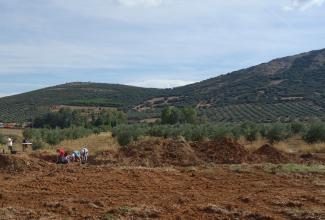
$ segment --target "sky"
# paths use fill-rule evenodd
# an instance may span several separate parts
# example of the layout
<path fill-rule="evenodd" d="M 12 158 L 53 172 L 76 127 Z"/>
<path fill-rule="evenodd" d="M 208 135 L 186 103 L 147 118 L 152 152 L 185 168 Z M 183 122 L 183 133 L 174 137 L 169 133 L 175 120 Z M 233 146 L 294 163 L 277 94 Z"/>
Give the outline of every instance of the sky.
<path fill-rule="evenodd" d="M 281 57 L 317 49 L 325 48 L 325 0 L 226 0 L 89 0 L 0 0 L 0 97 L 64 83 L 85 81 L 124 84 L 147 87 L 165 88 L 179 86 L 199 81 Z"/>

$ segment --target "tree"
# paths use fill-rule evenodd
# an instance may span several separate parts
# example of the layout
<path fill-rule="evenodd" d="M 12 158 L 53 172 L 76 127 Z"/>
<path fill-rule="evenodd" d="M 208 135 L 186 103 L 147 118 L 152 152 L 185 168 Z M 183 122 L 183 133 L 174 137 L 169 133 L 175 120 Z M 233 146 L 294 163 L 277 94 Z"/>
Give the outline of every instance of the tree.
<path fill-rule="evenodd" d="M 170 124 L 170 120 L 171 114 L 172 110 L 171 112 L 171 107 L 169 106 L 165 108 L 164 108 L 161 114 L 161 123 L 164 124 Z"/>
<path fill-rule="evenodd" d="M 286 131 L 284 126 L 280 124 L 276 123 L 267 131 L 266 137 L 271 144 L 284 140 L 288 137 L 288 135 Z"/>
<path fill-rule="evenodd" d="M 173 107 L 171 110 L 171 112 L 169 122 L 171 124 L 175 124 L 179 123 L 183 121 L 183 115 L 181 111 L 177 108 Z"/>
<path fill-rule="evenodd" d="M 305 129 L 305 127 L 303 123 L 297 122 L 293 122 L 289 125 L 291 126 L 291 130 L 293 134 L 298 134 L 304 131 Z"/>
<path fill-rule="evenodd" d="M 258 129 L 256 125 L 256 124 L 248 122 L 247 122 L 243 124 L 242 123 L 241 129 L 242 127 L 242 132 L 246 140 L 252 142 L 256 140 L 258 135 Z"/>
<path fill-rule="evenodd" d="M 325 124 L 320 122 L 315 124 L 314 124 L 310 126 L 310 127 L 307 131 L 303 138 L 306 142 L 310 144 L 320 142 L 325 142 Z"/>
<path fill-rule="evenodd" d="M 194 108 L 190 107 L 185 107 L 181 109 L 175 107 L 171 107 L 167 106 L 169 107 L 164 108 L 161 114 L 161 123 L 164 124 L 168 124 L 187 123 L 193 123 L 197 122 L 197 112 Z"/>
<path fill-rule="evenodd" d="M 187 123 L 196 123 L 197 121 L 197 112 L 195 108 L 191 107 L 184 107 L 182 110 L 182 112 L 184 116 L 184 122 Z"/>
<path fill-rule="evenodd" d="M 121 132 L 118 136 L 117 138 L 118 142 L 121 146 L 125 146 L 127 145 L 133 141 L 133 137 L 130 131 L 128 130 L 124 130 L 126 131 Z"/>

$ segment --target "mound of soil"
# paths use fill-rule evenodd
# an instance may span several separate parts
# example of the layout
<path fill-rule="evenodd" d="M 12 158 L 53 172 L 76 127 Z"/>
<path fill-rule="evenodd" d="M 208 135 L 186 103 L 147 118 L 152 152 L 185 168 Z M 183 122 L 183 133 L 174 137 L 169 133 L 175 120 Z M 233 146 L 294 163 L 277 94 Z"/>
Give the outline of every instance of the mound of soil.
<path fill-rule="evenodd" d="M 48 163 L 44 161 L 36 159 L 32 159 L 25 155 L 4 155 L 0 154 L 0 170 L 3 170 L 12 172 L 16 172 L 32 170 L 39 170 L 44 167 L 48 165 Z"/>
<path fill-rule="evenodd" d="M 130 145 L 126 147 L 121 148 L 118 153 L 120 158 L 124 158 L 124 162 L 129 165 L 154 167 L 170 165 L 177 166 L 187 166 L 196 165 L 202 162 L 197 158 L 197 157 L 195 152 L 188 143 L 182 141 L 165 139 L 157 139 L 153 140 L 146 140 L 135 143 Z"/>
<path fill-rule="evenodd" d="M 197 156 L 203 161 L 207 163 L 226 164 L 239 164 L 247 161 L 248 155 L 249 157 L 249 152 L 245 148 L 245 147 L 230 139 L 223 138 L 221 139 L 212 141 L 194 142 L 191 145 L 195 151 Z"/>
<path fill-rule="evenodd" d="M 56 163 L 57 159 L 57 155 L 48 153 L 46 152 L 36 152 L 38 151 L 31 153 L 30 156 L 34 158 L 40 159 L 51 163 Z"/>
<path fill-rule="evenodd" d="M 93 157 L 91 155 L 88 159 L 88 163 L 94 165 L 117 165 L 121 163 L 121 161 L 123 161 L 122 155 L 119 154 L 118 151 L 114 150 L 107 150 L 97 154 L 97 155 Z"/>
<path fill-rule="evenodd" d="M 292 156 L 286 153 L 282 152 L 278 150 L 272 146 L 268 144 L 265 144 L 255 151 L 253 153 L 251 157 L 251 162 L 257 163 L 261 163 L 264 162 L 277 164 L 280 163 L 288 163 L 293 161 L 294 159 Z"/>
<path fill-rule="evenodd" d="M 151 167 L 174 166 L 193 166 L 207 164 L 230 164 L 253 163 L 272 163 L 276 164 L 294 162 L 303 162 L 307 159 L 298 158 L 297 155 L 290 154 L 280 151 L 268 144 L 264 145 L 251 154 L 246 148 L 235 141 L 227 138 L 223 138 L 218 140 L 193 142 L 189 143 L 181 140 L 163 139 L 155 139 L 143 140 L 121 148 L 115 151 L 106 151 L 89 160 L 89 163 L 95 165 L 107 164 L 114 165 L 139 166 Z M 312 161 L 315 161 L 314 156 Z"/>

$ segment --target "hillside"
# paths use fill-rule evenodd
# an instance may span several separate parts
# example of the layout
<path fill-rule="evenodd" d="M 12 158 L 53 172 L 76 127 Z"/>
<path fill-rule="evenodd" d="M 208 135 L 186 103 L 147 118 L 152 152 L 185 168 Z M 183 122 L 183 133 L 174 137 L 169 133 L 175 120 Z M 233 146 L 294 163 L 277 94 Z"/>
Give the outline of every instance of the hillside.
<path fill-rule="evenodd" d="M 158 89 L 149 89 L 115 84 L 93 83 L 75 82 L 55 86 L 17 95 L 6 97 L 0 99 L 0 121 L 23 121 L 35 117 L 35 116 L 47 111 L 58 105 L 75 106 L 83 106 L 106 107 L 118 108 L 126 110 L 137 104 L 145 101 L 146 100 L 162 94 L 163 92 Z"/>
<path fill-rule="evenodd" d="M 172 89 L 152 89 L 121 85 L 97 83 L 71 83 L 60 85 L 0 99 L 0 121 L 23 121 L 48 110 L 56 105 L 114 107 L 128 111 L 132 111 L 133 115 L 139 115 L 145 117 L 159 111 L 163 107 L 167 105 L 182 106 L 192 105 L 198 108 L 210 118 L 216 121 L 238 121 L 249 120 L 266 122 L 279 120 L 283 121 L 298 118 L 307 120 L 313 118 L 325 118 L 325 49 L 287 57 L 273 60 L 273 61 L 223 75 L 197 83 Z"/>
<path fill-rule="evenodd" d="M 253 67 L 237 71 L 188 86 L 178 88 L 178 93 L 183 95 L 186 100 L 193 99 L 192 103 L 203 100 L 217 107 L 232 104 L 265 103 L 272 103 L 284 101 L 295 101 L 300 100 L 311 101 L 316 104 L 325 107 L 325 89 L 324 85 L 325 79 L 325 49 L 321 50 L 315 51 L 298 55 L 274 60 L 268 63 L 261 64 Z"/>

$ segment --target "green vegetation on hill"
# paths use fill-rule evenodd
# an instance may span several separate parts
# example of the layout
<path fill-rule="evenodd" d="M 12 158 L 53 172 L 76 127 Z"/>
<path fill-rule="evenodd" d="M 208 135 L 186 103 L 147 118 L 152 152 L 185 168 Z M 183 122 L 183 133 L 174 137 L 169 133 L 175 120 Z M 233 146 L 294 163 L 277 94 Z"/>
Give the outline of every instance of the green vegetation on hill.
<path fill-rule="evenodd" d="M 297 120 L 325 119 L 325 49 L 274 60 L 270 62 L 234 72 L 197 83 L 172 89 L 152 89 L 121 85 L 97 83 L 71 83 L 60 85 L 0 99 L 0 122 L 21 122 L 30 120 L 50 110 L 55 105 L 107 107 L 117 108 L 130 113 L 132 119 L 143 119 L 159 115 L 163 108 L 167 106 L 183 107 L 188 106 L 197 106 L 199 114 L 206 114 L 209 120 L 238 122 L 250 120 L 260 122 L 286 121 Z"/>
<path fill-rule="evenodd" d="M 63 128 L 76 127 L 95 128 L 93 127 L 100 128 L 104 128 L 106 127 L 111 128 L 117 126 L 118 124 L 122 124 L 126 122 L 126 117 L 124 113 L 120 111 L 114 109 L 106 110 L 102 110 L 96 113 L 93 112 L 89 114 L 85 113 L 80 110 L 72 110 L 63 108 L 56 112 L 49 112 L 38 117 L 33 120 L 33 127 L 38 128 Z"/>

